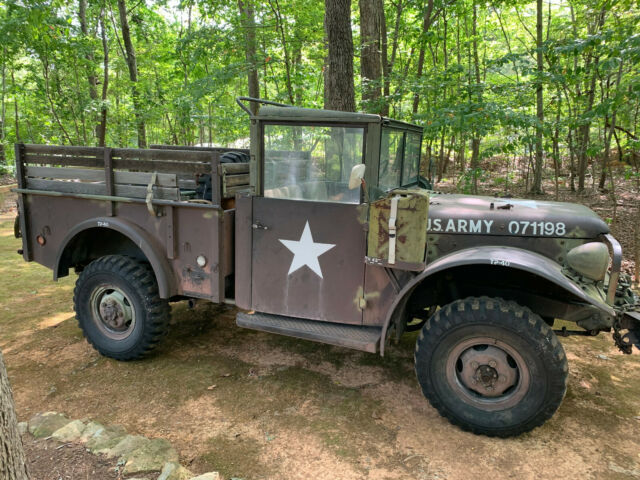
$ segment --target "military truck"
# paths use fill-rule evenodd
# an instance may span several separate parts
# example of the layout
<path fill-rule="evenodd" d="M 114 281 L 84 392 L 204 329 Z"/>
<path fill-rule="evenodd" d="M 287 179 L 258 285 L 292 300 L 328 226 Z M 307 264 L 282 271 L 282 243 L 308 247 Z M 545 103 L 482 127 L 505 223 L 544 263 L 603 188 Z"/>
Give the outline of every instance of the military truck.
<path fill-rule="evenodd" d="M 171 301 L 200 299 L 237 306 L 237 326 L 385 355 L 389 342 L 419 329 L 415 347 L 415 370 L 424 396 L 450 422 L 474 433 L 505 437 L 529 431 L 553 416 L 565 394 L 569 365 L 558 335 L 612 333 L 614 342 L 626 353 L 639 344 L 640 307 L 627 278 L 621 274 L 622 250 L 605 222 L 585 206 L 565 203 L 445 194 L 427 190 L 420 171 L 423 128 L 377 115 L 298 108 L 241 96 L 237 102 L 250 117 L 250 150 L 153 146 L 150 150 L 16 144 L 19 216 L 16 234 L 22 237 L 22 257 L 52 269 L 54 281 L 74 271 L 78 276 L 73 296 L 77 320 L 86 338 L 104 356 L 130 361 L 148 355 L 168 331 Z M 555 319 L 570 321 L 576 327 L 552 330 Z"/>

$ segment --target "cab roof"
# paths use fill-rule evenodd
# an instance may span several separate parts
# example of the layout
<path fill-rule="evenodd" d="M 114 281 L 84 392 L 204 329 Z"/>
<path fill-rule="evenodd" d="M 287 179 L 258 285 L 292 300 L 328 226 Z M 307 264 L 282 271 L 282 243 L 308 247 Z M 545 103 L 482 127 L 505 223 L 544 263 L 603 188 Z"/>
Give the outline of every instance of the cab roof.
<path fill-rule="evenodd" d="M 243 97 L 239 97 L 238 102 L 243 109 L 251 114 L 249 109 L 242 104 L 239 100 L 245 100 L 260 104 L 257 115 L 250 115 L 255 119 L 263 121 L 322 122 L 360 123 L 376 123 L 391 127 L 414 130 L 422 133 L 423 127 L 409 123 L 395 120 L 375 114 L 319 109 L 297 107 L 281 104 L 276 104 L 266 100 Z"/>

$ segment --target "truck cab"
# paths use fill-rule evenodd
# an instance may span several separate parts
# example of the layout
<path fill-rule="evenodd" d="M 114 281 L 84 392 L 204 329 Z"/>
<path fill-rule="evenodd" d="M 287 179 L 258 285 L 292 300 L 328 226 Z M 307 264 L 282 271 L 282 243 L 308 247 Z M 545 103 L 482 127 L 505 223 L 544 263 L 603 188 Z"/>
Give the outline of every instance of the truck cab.
<path fill-rule="evenodd" d="M 383 197 L 392 189 L 415 187 L 418 183 L 422 127 L 372 115 L 267 105 L 260 108 L 259 114 L 251 116 L 251 195 L 240 195 L 236 204 L 236 238 L 252 238 L 244 245 L 236 245 L 236 301 L 240 307 L 265 313 L 347 325 L 381 326 L 393 289 L 390 276 L 378 267 L 367 266 L 367 202 Z M 366 165 L 362 181 L 350 188 L 349 183 L 354 166 Z M 378 351 L 379 341 L 363 346 L 367 351 Z"/>

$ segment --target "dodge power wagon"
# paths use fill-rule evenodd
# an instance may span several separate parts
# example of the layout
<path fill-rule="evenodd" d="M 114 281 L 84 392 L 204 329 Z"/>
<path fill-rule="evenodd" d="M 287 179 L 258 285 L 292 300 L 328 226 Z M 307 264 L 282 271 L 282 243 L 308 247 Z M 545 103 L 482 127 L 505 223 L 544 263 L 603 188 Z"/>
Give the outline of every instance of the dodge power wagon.
<path fill-rule="evenodd" d="M 619 348 L 629 354 L 640 336 L 640 306 L 627 277 L 621 274 L 622 250 L 605 222 L 589 209 L 575 204 L 437 193 L 428 189 L 420 173 L 422 127 L 374 115 L 298 108 L 242 97 L 237 102 L 250 116 L 250 150 L 157 146 L 147 149 L 16 145 L 19 215 L 15 233 L 23 239 L 20 254 L 53 270 L 54 281 L 73 270 L 78 276 L 73 298 L 77 319 L 86 339 L 103 355 L 120 360 L 133 360 L 149 354 L 168 331 L 171 301 L 199 299 L 238 306 L 236 325 L 383 355 L 389 343 L 407 332 L 419 330 L 415 347 L 415 372 L 426 399 L 452 423 L 478 434 L 509 437 L 538 427 L 554 414 L 566 393 L 568 362 L 557 335 L 611 333 Z M 556 318 L 574 323 L 575 330 L 552 330 Z"/>

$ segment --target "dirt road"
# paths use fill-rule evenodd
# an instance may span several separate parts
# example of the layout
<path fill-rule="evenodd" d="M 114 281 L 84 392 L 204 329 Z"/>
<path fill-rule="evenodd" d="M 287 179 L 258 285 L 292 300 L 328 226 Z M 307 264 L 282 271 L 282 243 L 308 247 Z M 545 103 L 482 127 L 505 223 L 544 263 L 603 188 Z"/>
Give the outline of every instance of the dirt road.
<path fill-rule="evenodd" d="M 640 354 L 625 358 L 614 349 L 608 336 L 562 339 L 570 361 L 570 381 L 566 399 L 555 417 L 541 428 L 515 439 L 504 440 L 473 436 L 446 423 L 421 395 L 413 371 L 412 354 L 415 337 L 406 336 L 400 345 L 391 347 L 387 358 L 236 328 L 233 309 L 204 304 L 190 311 L 185 303 L 174 304 L 171 334 L 154 357 L 141 362 L 121 363 L 100 357 L 89 347 L 76 325 L 72 305 L 73 277 L 53 284 L 50 271 L 34 264 L 25 264 L 16 252 L 20 244 L 13 236 L 10 214 L 0 218 L 0 341 L 14 389 L 19 417 L 24 420 L 37 412 L 56 409 L 74 418 L 90 417 L 105 423 L 124 425 L 131 433 L 168 438 L 179 449 L 182 463 L 195 472 L 218 470 L 227 478 L 292 480 L 297 479 L 443 479 L 498 478 L 543 479 L 572 478 L 589 479 L 640 478 Z"/>

